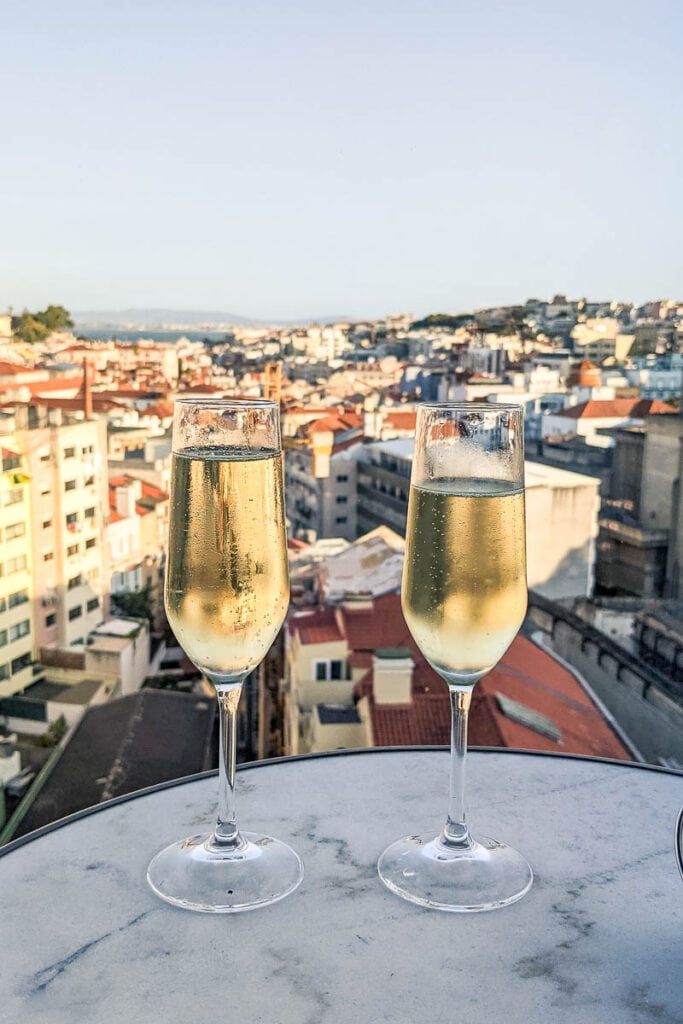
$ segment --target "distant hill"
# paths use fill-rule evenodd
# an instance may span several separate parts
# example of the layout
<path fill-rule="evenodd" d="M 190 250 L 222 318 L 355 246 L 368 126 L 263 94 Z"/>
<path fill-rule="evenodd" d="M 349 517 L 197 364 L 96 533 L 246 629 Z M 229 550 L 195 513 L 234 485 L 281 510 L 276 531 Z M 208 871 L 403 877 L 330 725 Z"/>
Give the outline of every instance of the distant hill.
<path fill-rule="evenodd" d="M 340 315 L 334 316 L 329 315 L 317 317 L 254 319 L 245 317 L 228 312 L 212 310 L 186 310 L 162 308 L 131 308 L 117 311 L 95 310 L 75 312 L 71 314 L 74 321 L 76 330 L 92 328 L 144 328 L 157 329 L 183 327 L 240 326 L 271 326 L 278 325 L 287 326 L 352 322 L 355 318 Z"/>
<path fill-rule="evenodd" d="M 225 325 L 246 326 L 257 323 L 258 321 L 227 312 L 211 310 L 183 310 L 163 308 L 131 308 L 117 311 L 105 311 L 101 310 L 79 311 L 72 314 L 76 327 L 130 327 L 161 328 L 167 326 L 192 326 Z"/>

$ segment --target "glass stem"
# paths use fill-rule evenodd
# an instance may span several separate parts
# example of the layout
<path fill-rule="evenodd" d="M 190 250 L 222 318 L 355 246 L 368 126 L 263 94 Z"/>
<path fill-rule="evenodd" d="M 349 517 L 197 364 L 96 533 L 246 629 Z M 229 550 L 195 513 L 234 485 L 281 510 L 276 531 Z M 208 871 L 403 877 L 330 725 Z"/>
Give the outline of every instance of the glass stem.
<path fill-rule="evenodd" d="M 449 807 L 442 838 L 449 846 L 470 847 L 472 842 L 466 820 L 465 793 L 465 767 L 466 761 L 468 716 L 473 686 L 463 687 L 449 686 L 452 719 L 451 724 L 450 793 Z"/>
<path fill-rule="evenodd" d="M 226 685 L 214 681 L 217 694 L 219 711 L 219 789 L 216 827 L 210 844 L 223 850 L 230 847 L 239 847 L 243 843 L 237 826 L 236 813 L 235 779 L 236 765 L 236 735 L 237 711 L 240 699 L 243 680 Z"/>

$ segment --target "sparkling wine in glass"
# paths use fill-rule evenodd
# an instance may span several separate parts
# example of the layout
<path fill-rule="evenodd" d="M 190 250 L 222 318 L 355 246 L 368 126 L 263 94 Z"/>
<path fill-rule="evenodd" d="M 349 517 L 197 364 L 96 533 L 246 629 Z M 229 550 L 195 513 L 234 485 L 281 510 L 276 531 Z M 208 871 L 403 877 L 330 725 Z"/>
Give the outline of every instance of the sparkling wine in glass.
<path fill-rule="evenodd" d="M 236 912 L 270 904 L 291 893 L 300 884 L 304 870 L 299 855 L 279 840 L 237 829 L 235 802 L 236 718 L 243 680 L 262 661 L 285 620 L 289 599 L 279 416 L 275 403 L 262 400 L 179 399 L 175 404 L 174 417 L 169 542 L 164 599 L 169 623 L 186 654 L 214 686 L 218 698 L 220 730 L 218 815 L 214 831 L 185 838 L 158 853 L 148 866 L 148 883 L 161 898 L 180 907 L 206 912 Z"/>
<path fill-rule="evenodd" d="M 452 713 L 450 803 L 442 832 L 411 835 L 390 845 L 379 858 L 378 873 L 388 888 L 409 901 L 431 908 L 459 912 L 490 910 L 516 901 L 529 890 L 534 875 L 525 859 L 512 848 L 491 838 L 471 836 L 465 812 L 465 767 L 468 713 L 474 684 L 500 660 L 522 625 L 527 605 L 523 427 L 521 407 L 483 403 L 425 404 L 418 408 L 408 516 L 401 604 L 408 627 L 422 654 L 449 686 Z"/>

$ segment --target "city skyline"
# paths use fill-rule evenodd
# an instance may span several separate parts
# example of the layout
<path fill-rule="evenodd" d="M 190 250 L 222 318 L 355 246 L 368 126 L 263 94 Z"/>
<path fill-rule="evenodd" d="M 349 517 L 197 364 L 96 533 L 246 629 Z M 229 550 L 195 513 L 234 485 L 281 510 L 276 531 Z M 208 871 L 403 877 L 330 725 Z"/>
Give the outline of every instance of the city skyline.
<path fill-rule="evenodd" d="M 568 14 L 534 0 L 521 11 L 496 1 L 468 10 L 436 0 L 426 5 L 387 3 L 280 6 L 269 0 L 238 9 L 205 0 L 96 9 L 79 0 L 69 0 L 58 9 L 39 1 L 7 11 L 0 85 L 9 101 L 0 112 L 0 131 L 6 141 L 0 173 L 3 233 L 0 255 L 1 300 L 21 310 L 59 302 L 74 310 L 146 305 L 228 309 L 249 319 L 377 318 L 389 312 L 460 311 L 554 293 L 646 299 L 676 294 L 679 287 L 677 239 L 683 204 L 677 184 L 683 153 L 683 136 L 661 118 L 683 83 L 675 44 L 683 27 L 681 9 L 667 0 L 619 5 L 579 0 Z"/>

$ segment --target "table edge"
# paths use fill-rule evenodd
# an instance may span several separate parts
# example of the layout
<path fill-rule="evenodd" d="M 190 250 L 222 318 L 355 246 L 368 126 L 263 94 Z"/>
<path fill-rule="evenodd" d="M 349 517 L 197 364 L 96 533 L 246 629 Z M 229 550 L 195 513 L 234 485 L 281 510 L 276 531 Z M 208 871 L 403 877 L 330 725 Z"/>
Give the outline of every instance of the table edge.
<path fill-rule="evenodd" d="M 130 792 L 82 809 L 58 819 L 13 840 L 0 847 L 0 858 L 35 840 L 72 823 L 120 804 L 164 790 L 217 776 L 218 768 L 205 771 L 162 782 Z M 295 755 L 289 755 L 247 762 L 237 765 L 237 772 L 270 765 L 296 763 L 316 759 L 365 755 L 419 752 L 447 752 L 450 747 L 442 745 L 400 745 L 394 746 L 363 748 L 351 748 Z M 487 746 L 473 746 L 468 748 L 469 752 L 521 755 L 531 757 L 559 759 L 611 765 L 626 769 L 638 769 L 683 778 L 683 770 L 640 762 L 595 756 L 549 751 L 539 751 L 522 748 Z M 683 831 L 683 807 L 681 813 L 681 827 Z"/>

